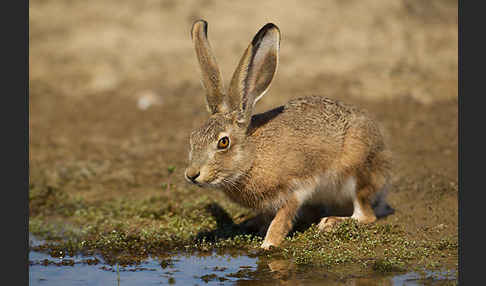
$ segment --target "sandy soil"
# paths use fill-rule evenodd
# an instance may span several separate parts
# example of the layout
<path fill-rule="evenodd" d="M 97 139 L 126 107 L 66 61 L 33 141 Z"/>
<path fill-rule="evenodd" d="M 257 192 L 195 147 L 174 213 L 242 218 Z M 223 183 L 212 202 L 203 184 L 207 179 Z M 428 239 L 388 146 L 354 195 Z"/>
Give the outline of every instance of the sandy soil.
<path fill-rule="evenodd" d="M 426 233 L 420 230 L 437 229 L 437 236 L 457 234 L 458 224 L 458 102 L 458 62 L 457 1 L 434 1 L 363 1 L 353 0 L 286 2 L 276 1 L 152 1 L 61 1 L 37 0 L 30 3 L 29 34 L 30 142 L 29 146 L 31 181 L 63 184 L 63 188 L 92 202 L 122 196 L 147 196 L 160 191 L 160 186 L 169 180 L 168 167 L 176 167 L 170 183 L 193 188 L 195 194 L 201 191 L 185 183 L 182 176 L 186 162 L 190 130 L 207 118 L 197 65 L 189 33 L 193 21 L 201 17 L 209 21 L 209 37 L 227 81 L 244 50 L 256 31 L 268 21 L 279 25 L 282 33 L 280 65 L 271 89 L 258 105 L 257 112 L 282 104 L 294 97 L 315 94 L 340 99 L 368 109 L 378 120 L 396 160 L 389 200 L 397 212 L 385 220 L 400 224 L 419 238 Z M 144 110 L 141 106 L 149 98 L 153 99 L 153 104 Z M 216 200 L 225 200 L 219 193 L 211 191 Z"/>

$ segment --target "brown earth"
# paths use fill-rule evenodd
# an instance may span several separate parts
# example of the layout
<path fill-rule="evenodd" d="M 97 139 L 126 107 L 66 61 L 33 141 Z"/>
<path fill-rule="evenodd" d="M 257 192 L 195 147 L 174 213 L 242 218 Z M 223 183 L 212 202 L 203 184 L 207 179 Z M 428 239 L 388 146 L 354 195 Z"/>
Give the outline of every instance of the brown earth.
<path fill-rule="evenodd" d="M 169 183 L 193 189 L 195 196 L 202 191 L 185 183 L 182 176 L 187 160 L 188 136 L 192 128 L 199 125 L 207 118 L 197 65 L 189 33 L 193 21 L 201 17 L 209 21 L 209 37 L 227 81 L 253 34 L 267 22 L 275 22 L 282 32 L 280 67 L 270 90 L 258 104 L 257 112 L 283 104 L 291 98 L 314 94 L 340 99 L 368 109 L 380 122 L 388 144 L 395 155 L 395 170 L 388 200 L 397 212 L 384 220 L 401 225 L 419 239 L 435 230 L 438 236 L 458 235 L 458 67 L 457 1 L 364 1 L 350 0 L 295 2 L 267 1 L 219 2 L 210 0 L 200 1 L 59 1 L 40 0 L 30 2 L 29 69 L 29 146 L 31 183 L 63 184 L 64 189 L 90 202 L 133 196 L 139 198 L 161 192 L 161 184 Z M 138 105 L 143 98 L 155 98 L 157 103 L 143 110 Z M 226 199 L 216 191 L 209 191 L 216 201 Z M 169 176 L 168 169 L 175 166 L 175 173 Z"/>

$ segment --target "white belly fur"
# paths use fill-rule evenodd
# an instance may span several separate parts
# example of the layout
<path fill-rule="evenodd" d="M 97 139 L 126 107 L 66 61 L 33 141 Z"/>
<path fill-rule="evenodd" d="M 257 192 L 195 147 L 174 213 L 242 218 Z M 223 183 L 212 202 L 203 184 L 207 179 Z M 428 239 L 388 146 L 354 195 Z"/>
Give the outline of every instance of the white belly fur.
<path fill-rule="evenodd" d="M 293 193 L 300 205 L 305 203 L 329 205 L 342 205 L 353 202 L 356 196 L 356 178 L 353 176 L 348 177 L 340 184 L 335 184 L 331 178 L 328 173 L 320 176 L 316 176 L 311 179 L 303 180 L 297 180 L 293 181 L 294 189 Z"/>

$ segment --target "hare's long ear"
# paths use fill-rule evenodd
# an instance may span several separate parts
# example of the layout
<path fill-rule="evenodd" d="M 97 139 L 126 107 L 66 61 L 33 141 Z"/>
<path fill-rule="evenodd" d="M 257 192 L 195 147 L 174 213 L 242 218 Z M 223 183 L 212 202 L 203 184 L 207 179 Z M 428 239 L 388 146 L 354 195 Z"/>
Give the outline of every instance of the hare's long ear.
<path fill-rule="evenodd" d="M 236 70 L 232 78 L 228 95 L 231 107 L 238 110 L 237 121 L 239 125 L 248 125 L 250 121 L 254 105 L 265 93 L 268 89 L 277 69 L 280 38 L 280 32 L 277 26 L 271 23 L 268 23 L 258 31 L 242 57 Z"/>
<path fill-rule="evenodd" d="M 201 71 L 202 83 L 206 91 L 207 106 L 210 113 L 213 114 L 221 112 L 227 112 L 231 110 L 225 100 L 224 87 L 221 73 L 215 57 L 209 44 L 207 37 L 207 22 L 203 20 L 198 20 L 192 25 L 191 36 L 194 44 L 197 57 Z"/>

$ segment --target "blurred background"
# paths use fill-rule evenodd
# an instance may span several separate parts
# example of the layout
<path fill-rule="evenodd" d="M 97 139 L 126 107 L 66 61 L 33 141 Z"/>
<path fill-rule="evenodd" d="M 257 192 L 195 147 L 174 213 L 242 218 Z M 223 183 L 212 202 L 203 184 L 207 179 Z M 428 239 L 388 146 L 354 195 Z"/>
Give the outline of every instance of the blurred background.
<path fill-rule="evenodd" d="M 343 100 L 371 110 L 381 124 L 389 144 L 398 158 L 396 185 L 405 187 L 403 179 L 413 174 L 412 178 L 431 177 L 435 173 L 457 182 L 458 15 L 457 1 L 443 0 L 389 0 L 267 1 L 248 0 L 244 1 L 109 0 L 85 1 L 53 0 L 33 0 L 29 8 L 30 176 L 32 183 L 58 186 L 82 196 L 88 201 L 135 194 L 141 196 L 160 191 L 160 185 L 172 183 L 191 188 L 182 178 L 187 158 L 189 132 L 207 118 L 203 91 L 199 79 L 199 71 L 190 36 L 191 24 L 201 17 L 209 22 L 208 35 L 227 84 L 243 52 L 257 30 L 269 21 L 278 25 L 282 33 L 280 64 L 271 89 L 257 105 L 258 112 L 283 104 L 291 98 L 308 95 L 320 95 Z"/>

